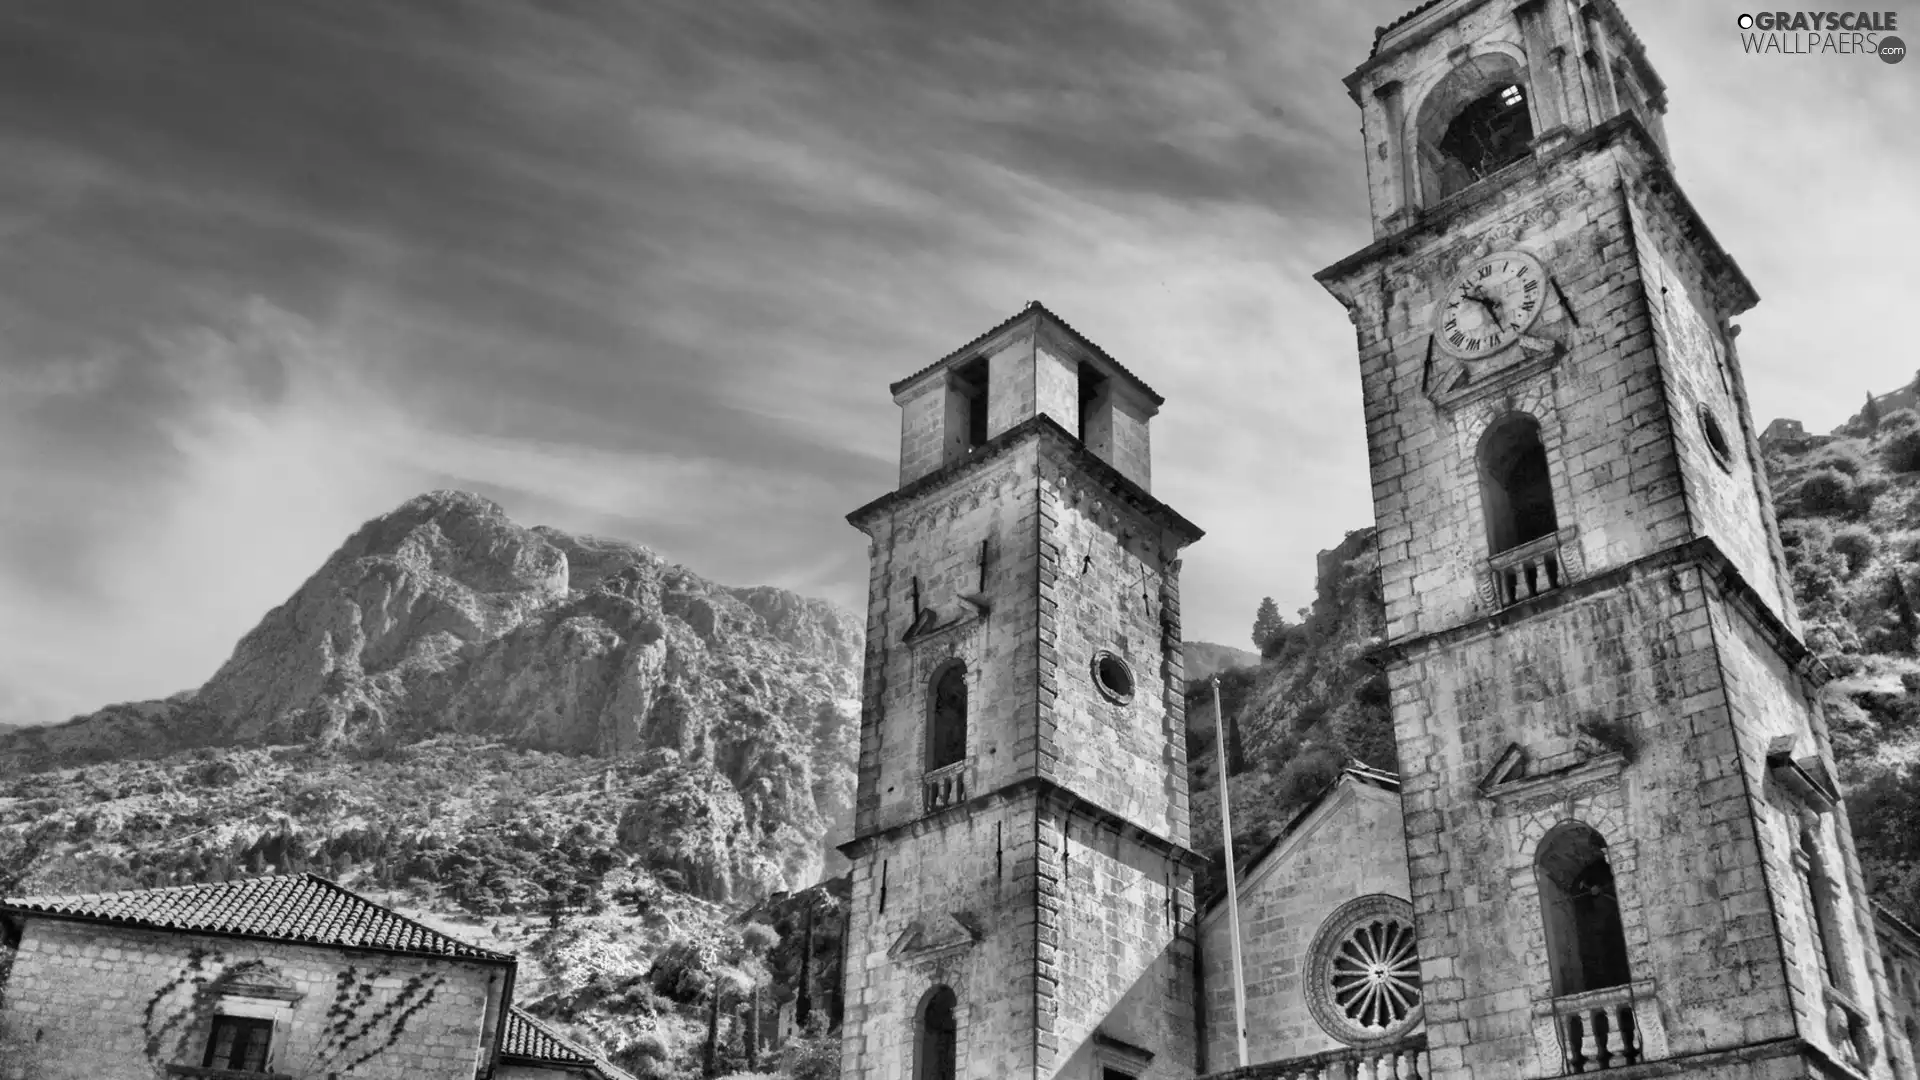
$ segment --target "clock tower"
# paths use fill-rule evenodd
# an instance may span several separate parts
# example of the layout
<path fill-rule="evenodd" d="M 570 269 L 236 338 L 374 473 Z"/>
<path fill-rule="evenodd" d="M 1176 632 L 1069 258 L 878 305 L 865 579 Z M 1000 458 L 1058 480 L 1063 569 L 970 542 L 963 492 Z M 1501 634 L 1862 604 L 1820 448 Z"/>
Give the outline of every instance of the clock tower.
<path fill-rule="evenodd" d="M 1356 325 L 1388 629 L 1381 656 L 1390 680 L 1432 1075 L 1440 1080 L 1502 1080 L 1626 1069 L 1628 1075 L 1889 1077 L 1882 967 L 1817 692 L 1824 674 L 1803 643 L 1733 342 L 1756 293 L 1678 186 L 1662 128 L 1665 89 L 1613 0 L 1432 0 L 1378 33 L 1372 54 L 1346 81 L 1361 116 L 1374 242 L 1318 275 Z"/>
<path fill-rule="evenodd" d="M 1189 850 L 1178 553 L 1202 533 L 1150 494 L 1149 422 L 1162 401 L 1145 383 L 1046 309 L 1036 304 L 891 388 L 903 412 L 899 487 L 848 517 L 872 542 L 855 838 L 841 849 L 853 860 L 841 1074 L 855 1080 L 1185 1080 L 1195 1069 L 1193 873 L 1200 860 Z"/>

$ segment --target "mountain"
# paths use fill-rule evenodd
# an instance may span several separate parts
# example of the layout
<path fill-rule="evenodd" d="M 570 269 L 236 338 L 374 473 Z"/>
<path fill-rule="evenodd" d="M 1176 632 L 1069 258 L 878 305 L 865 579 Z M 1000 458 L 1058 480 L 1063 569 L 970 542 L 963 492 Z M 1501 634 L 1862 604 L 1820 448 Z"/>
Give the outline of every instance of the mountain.
<path fill-rule="evenodd" d="M 289 746 L 362 752 L 402 746 L 440 735 L 475 736 L 514 748 L 603 758 L 648 754 L 628 798 L 622 842 L 642 844 L 642 820 L 670 822 L 675 852 L 696 893 L 718 901 L 810 884 L 825 865 L 824 839 L 832 825 L 851 821 L 850 740 L 856 736 L 861 623 L 843 609 L 771 588 L 718 587 L 636 545 L 518 525 L 485 498 L 440 491 L 411 501 L 360 528 L 285 602 L 268 613 L 202 687 L 174 698 L 113 706 L 61 725 L 0 735 L 0 763 L 21 770 L 165 755 L 192 748 Z M 712 804 L 695 822 L 683 809 L 690 801 Z M 751 847 L 734 843 L 737 833 L 756 838 Z"/>
<path fill-rule="evenodd" d="M 1183 654 L 1185 677 L 1191 682 L 1205 679 L 1220 672 L 1235 668 L 1256 666 L 1260 660 L 1259 654 L 1229 646 L 1204 642 L 1186 642 L 1183 646 Z"/>
<path fill-rule="evenodd" d="M 844 863 L 829 845 L 850 825 L 863 624 L 847 611 L 774 588 L 719 586 L 634 544 L 517 525 L 494 503 L 465 493 L 437 492 L 414 499 L 358 529 L 287 601 L 267 613 L 202 687 L 167 699 L 115 705 L 60 725 L 0 733 L 0 894 L 97 891 L 315 868 L 465 939 L 522 954 L 519 996 L 652 1077 L 643 1060 L 684 1059 L 700 1041 L 701 1016 L 684 987 L 610 1007 L 592 988 L 649 985 L 663 962 L 710 980 L 720 968 L 777 976 L 778 933 L 747 934 L 740 913 L 776 897 L 832 895 L 812 887 Z"/>

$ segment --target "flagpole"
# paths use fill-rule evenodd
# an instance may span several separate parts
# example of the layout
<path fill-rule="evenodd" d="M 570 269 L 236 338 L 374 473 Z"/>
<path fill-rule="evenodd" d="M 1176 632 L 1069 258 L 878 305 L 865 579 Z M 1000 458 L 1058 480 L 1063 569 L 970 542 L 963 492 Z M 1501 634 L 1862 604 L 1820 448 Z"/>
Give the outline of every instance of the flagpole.
<path fill-rule="evenodd" d="M 1218 779 L 1222 833 L 1225 855 L 1228 898 L 1228 914 L 1233 982 L 1236 1042 L 1239 1068 L 1248 1066 L 1246 1011 L 1236 873 L 1229 805 L 1227 741 L 1217 675 L 1212 677 L 1213 700 L 1216 719 Z"/>

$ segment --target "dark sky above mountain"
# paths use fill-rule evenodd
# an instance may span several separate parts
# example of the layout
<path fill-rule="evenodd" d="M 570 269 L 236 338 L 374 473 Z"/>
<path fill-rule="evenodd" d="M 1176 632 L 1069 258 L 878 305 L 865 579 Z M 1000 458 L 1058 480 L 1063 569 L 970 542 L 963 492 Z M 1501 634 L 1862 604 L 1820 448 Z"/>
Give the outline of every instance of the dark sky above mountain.
<path fill-rule="evenodd" d="M 1309 599 L 1314 553 L 1371 518 L 1350 326 L 1309 275 L 1368 240 L 1355 111 L 1339 82 L 1408 0 L 1065 0 L 1049 4 L 778 0 L 326 0 L 8 0 L 0 5 L 0 639 L 0 717 L 39 720 L 195 685 L 360 522 L 429 487 L 464 487 L 500 500 L 518 519 L 638 539 L 720 581 L 770 583 L 860 604 L 866 547 L 841 516 L 892 486 L 898 419 L 884 386 L 1040 298 L 1167 395 L 1156 436 L 1155 491 L 1210 532 L 1186 562 L 1190 632 L 1241 646 L 1262 593 L 1290 611 Z M 1740 340 L 1757 411 L 1831 427 L 1864 393 L 1906 382 L 1920 362 L 1899 318 L 1920 288 L 1912 254 L 1920 237 L 1920 64 L 1741 54 L 1731 2 L 1623 2 L 1671 89 L 1670 133 L 1683 185 L 1766 298 Z"/>

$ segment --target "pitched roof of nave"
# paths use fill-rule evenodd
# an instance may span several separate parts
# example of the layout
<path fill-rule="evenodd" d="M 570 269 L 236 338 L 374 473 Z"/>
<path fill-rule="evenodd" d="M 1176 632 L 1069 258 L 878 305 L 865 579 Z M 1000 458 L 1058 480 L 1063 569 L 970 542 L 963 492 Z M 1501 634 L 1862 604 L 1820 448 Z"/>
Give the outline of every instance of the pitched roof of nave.
<path fill-rule="evenodd" d="M 1265 863 L 1290 839 L 1300 832 L 1314 815 L 1345 785 L 1354 784 L 1397 793 L 1401 788 L 1398 774 L 1372 767 L 1354 759 L 1290 818 L 1286 824 L 1239 869 L 1236 883 L 1244 889 L 1256 877 Z M 1200 911 L 1203 918 L 1220 906 L 1226 898 L 1225 888 L 1214 891 Z"/>
<path fill-rule="evenodd" d="M 890 393 L 898 394 L 901 389 L 942 367 L 968 359 L 969 355 L 991 339 L 1013 328 L 1022 320 L 1036 315 L 1056 326 L 1078 345 L 1088 350 L 1132 383 L 1149 398 L 1156 407 L 1165 404 L 1165 399 L 1133 372 L 1039 301 L 1035 300 L 1010 317 L 938 360 L 891 384 L 889 388 Z"/>
<path fill-rule="evenodd" d="M 172 887 L 91 894 L 0 899 L 0 913 L 58 918 L 139 928 L 276 940 L 293 943 L 492 962 L 511 962 L 513 957 L 462 942 L 363 898 L 317 875 L 302 873 Z"/>
<path fill-rule="evenodd" d="M 501 1048 L 502 1057 L 540 1065 L 555 1065 L 589 1069 L 604 1080 L 636 1080 L 633 1076 L 567 1038 L 515 1004 L 509 1010 Z"/>

